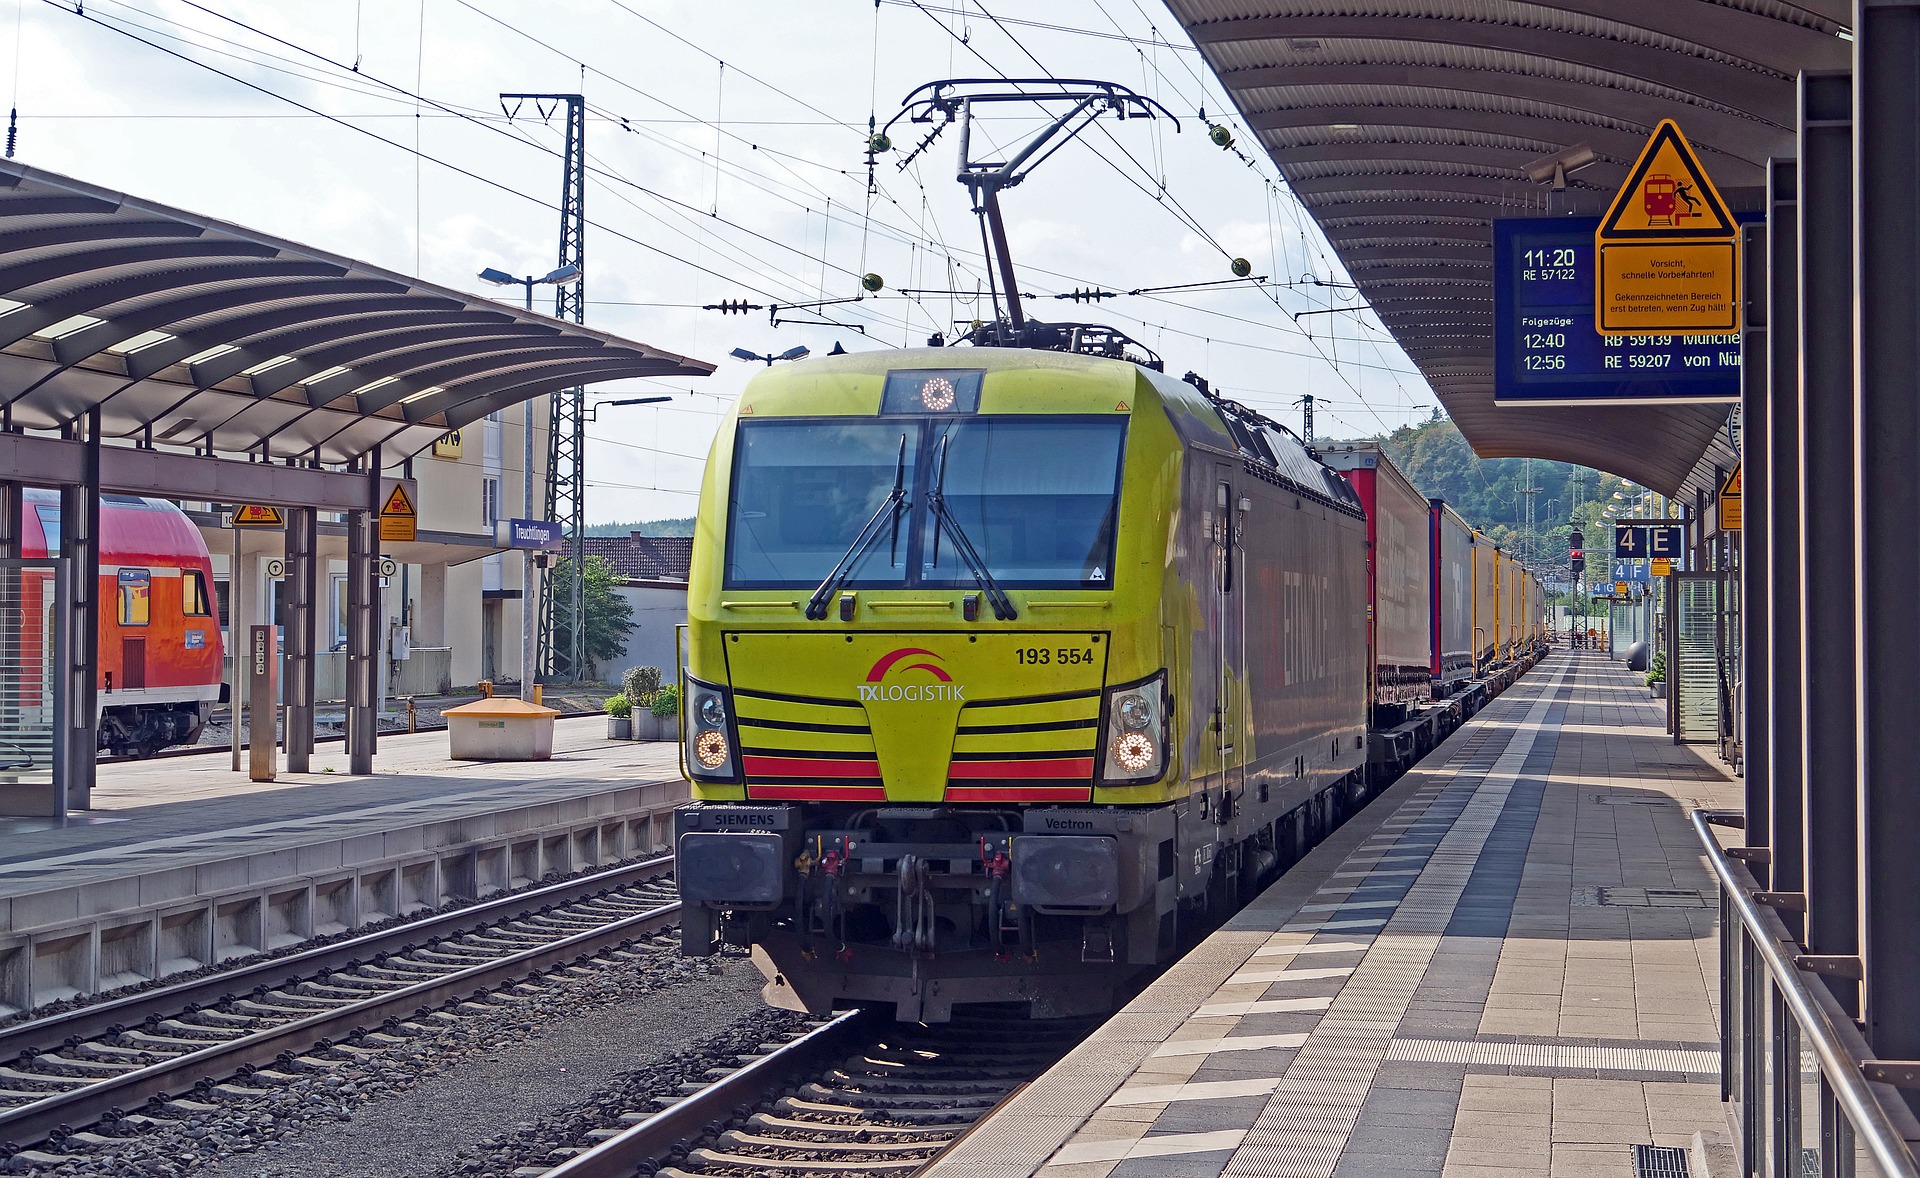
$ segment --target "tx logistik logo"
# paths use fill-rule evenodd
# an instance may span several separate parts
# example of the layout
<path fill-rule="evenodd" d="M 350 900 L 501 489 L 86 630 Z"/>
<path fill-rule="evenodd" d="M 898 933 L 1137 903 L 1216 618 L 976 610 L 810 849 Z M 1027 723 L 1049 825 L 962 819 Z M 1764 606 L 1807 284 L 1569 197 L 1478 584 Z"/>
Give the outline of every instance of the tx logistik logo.
<path fill-rule="evenodd" d="M 859 698 L 863 701 L 964 701 L 964 685 L 953 683 L 947 672 L 937 664 L 942 657 L 924 648 L 902 648 L 890 652 L 876 661 L 866 677 L 866 682 L 859 685 Z M 917 657 L 934 660 L 908 663 L 901 671 L 925 671 L 939 681 L 934 683 L 884 684 L 885 678 L 904 660 Z"/>

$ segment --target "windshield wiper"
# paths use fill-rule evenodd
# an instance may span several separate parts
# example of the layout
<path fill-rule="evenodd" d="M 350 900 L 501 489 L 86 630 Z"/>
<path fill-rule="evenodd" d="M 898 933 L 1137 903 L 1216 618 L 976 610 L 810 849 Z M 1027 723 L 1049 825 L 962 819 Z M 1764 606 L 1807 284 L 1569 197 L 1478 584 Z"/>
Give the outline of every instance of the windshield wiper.
<path fill-rule="evenodd" d="M 943 436 L 940 443 L 939 468 L 934 485 L 927 493 L 927 504 L 939 525 L 933 540 L 933 558 L 929 567 L 937 567 L 940 530 L 946 532 L 959 555 L 985 594 L 997 620 L 1015 620 L 1018 615 L 1014 605 L 992 576 L 958 521 L 947 506 L 944 495 L 944 483 L 947 469 L 948 437 Z"/>
<path fill-rule="evenodd" d="M 804 615 L 811 620 L 826 619 L 828 603 L 851 575 L 860 559 L 880 536 L 882 518 L 892 511 L 892 543 L 890 547 L 890 566 L 897 564 L 898 542 L 900 521 L 907 504 L 904 480 L 904 460 L 907 438 L 904 432 L 901 436 L 894 486 L 847 550 L 810 597 Z"/>

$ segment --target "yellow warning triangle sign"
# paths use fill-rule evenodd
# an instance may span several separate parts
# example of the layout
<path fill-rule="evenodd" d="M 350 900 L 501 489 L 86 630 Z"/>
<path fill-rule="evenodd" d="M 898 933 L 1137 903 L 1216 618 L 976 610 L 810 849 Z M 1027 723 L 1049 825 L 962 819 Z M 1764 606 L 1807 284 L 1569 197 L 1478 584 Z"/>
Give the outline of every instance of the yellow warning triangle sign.
<path fill-rule="evenodd" d="M 1738 233 L 1737 225 L 1678 125 L 1670 118 L 1660 121 L 1603 218 L 1595 237 L 1600 241 L 1734 238 Z"/>
<path fill-rule="evenodd" d="M 414 503 L 407 494 L 405 483 L 395 485 L 383 505 L 380 512 L 381 516 L 397 516 L 412 517 L 417 514 Z"/>
<path fill-rule="evenodd" d="M 1720 492 L 1721 497 L 1740 497 L 1742 493 L 1741 466 L 1737 464 L 1721 485 Z"/>
<path fill-rule="evenodd" d="M 233 527 L 282 527 L 286 524 L 281 508 L 263 505 L 242 504 L 235 507 L 232 517 Z"/>

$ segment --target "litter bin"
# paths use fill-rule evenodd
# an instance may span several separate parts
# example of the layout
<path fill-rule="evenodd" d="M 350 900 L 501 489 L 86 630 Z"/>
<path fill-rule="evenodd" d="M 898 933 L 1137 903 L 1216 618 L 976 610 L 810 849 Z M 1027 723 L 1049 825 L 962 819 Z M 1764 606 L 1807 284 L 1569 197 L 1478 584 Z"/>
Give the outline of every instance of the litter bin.
<path fill-rule="evenodd" d="M 451 758 L 461 760 L 547 760 L 551 756 L 556 709 L 512 698 L 490 697 L 443 711 L 448 727 Z"/>

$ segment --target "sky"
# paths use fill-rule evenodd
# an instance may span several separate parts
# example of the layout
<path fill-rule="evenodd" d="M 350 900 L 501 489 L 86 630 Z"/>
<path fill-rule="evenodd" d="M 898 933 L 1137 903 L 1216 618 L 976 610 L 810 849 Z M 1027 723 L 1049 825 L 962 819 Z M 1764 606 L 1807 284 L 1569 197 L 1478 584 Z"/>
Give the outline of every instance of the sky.
<path fill-rule="evenodd" d="M 1160 354 L 1172 375 L 1195 369 L 1231 397 L 1298 429 L 1301 394 L 1315 396 L 1318 435 L 1358 437 L 1430 418 L 1438 402 L 1375 318 L 1358 306 L 1332 253 L 1160 0 L 381 0 L 14 0 L 0 27 L 9 38 L 17 158 L 32 165 L 491 297 L 522 297 L 477 280 L 480 268 L 544 275 L 557 261 L 564 119 L 556 103 L 501 101 L 502 92 L 584 94 L 587 103 L 586 312 L 590 326 L 721 366 L 705 380 L 619 382 L 590 388 L 592 400 L 670 392 L 670 404 L 608 409 L 589 427 L 587 512 L 591 523 L 690 516 L 718 420 L 761 364 L 729 359 L 731 348 L 766 352 L 913 347 L 960 321 L 990 316 L 979 228 L 955 171 L 959 138 L 951 127 L 914 155 L 931 126 L 902 121 L 869 170 L 868 120 L 885 126 L 915 87 L 944 78 L 1078 77 L 1120 83 L 1162 104 L 1171 118 L 1100 120 L 1003 196 L 1015 267 L 1034 319 L 1108 322 Z M 1017 149 L 1050 118 L 1039 106 L 1004 104 L 979 122 L 973 154 Z M 807 310 L 731 314 L 703 308 L 729 301 L 788 306 L 865 296 Z M 1050 297 L 1081 288 L 1123 292 L 1091 306 Z M 1232 259 L 1245 258 L 1264 283 L 1232 282 Z M 1216 121 L 1236 139 L 1226 150 L 1208 139 Z M 879 295 L 863 295 L 861 275 L 884 279 Z"/>

